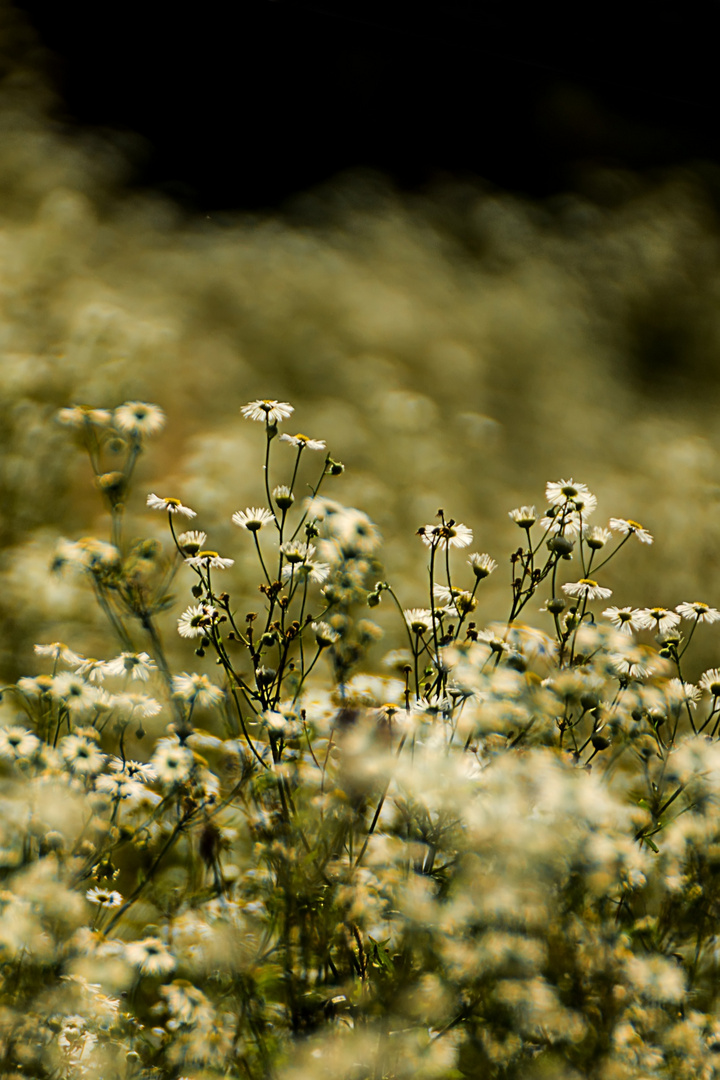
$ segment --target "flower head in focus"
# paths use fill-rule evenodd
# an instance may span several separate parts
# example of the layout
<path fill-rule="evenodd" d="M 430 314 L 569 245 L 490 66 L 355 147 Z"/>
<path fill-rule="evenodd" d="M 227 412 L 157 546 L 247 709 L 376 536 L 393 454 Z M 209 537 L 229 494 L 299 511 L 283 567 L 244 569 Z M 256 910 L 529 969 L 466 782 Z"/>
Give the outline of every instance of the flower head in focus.
<path fill-rule="evenodd" d="M 664 633 L 677 627 L 680 622 L 680 615 L 675 612 L 663 607 L 641 608 L 636 613 L 636 625 L 641 628 L 655 630 L 659 633 Z"/>
<path fill-rule="evenodd" d="M 315 450 L 322 450 L 326 448 L 326 443 L 322 440 L 313 440 L 303 434 L 299 433 L 293 436 L 283 433 L 280 437 L 280 441 L 286 441 L 300 450 L 304 449 Z"/>
<path fill-rule="evenodd" d="M 270 399 L 254 400 L 242 407 L 241 412 L 245 419 L 261 422 L 265 422 L 269 425 L 274 425 L 291 416 L 294 411 L 294 407 L 288 403 Z"/>
<path fill-rule="evenodd" d="M 571 480 L 561 480 L 557 482 L 548 482 L 546 486 L 546 499 L 552 505 L 562 505 L 569 502 L 573 503 L 576 509 L 581 510 L 587 516 L 594 510 L 597 504 L 596 498 L 589 490 L 585 484 L 575 482 Z"/>
<path fill-rule="evenodd" d="M 171 514 L 180 514 L 186 517 L 191 518 L 197 516 L 195 511 L 183 505 L 178 499 L 171 497 L 159 497 L 153 493 L 147 495 L 147 506 L 155 509 L 164 510 Z"/>
<path fill-rule="evenodd" d="M 418 534 L 427 546 L 444 548 L 451 547 L 461 548 L 467 546 L 472 542 L 473 536 L 472 530 L 463 524 L 456 523 L 452 518 L 447 521 L 437 525 L 433 524 L 419 527 Z"/>
<path fill-rule="evenodd" d="M 234 564 L 234 559 L 221 557 L 216 551 L 199 551 L 198 554 L 185 560 L 187 565 L 200 570 L 209 568 L 222 569 L 226 569 Z"/>
<path fill-rule="evenodd" d="M 713 623 L 720 620 L 720 611 L 703 602 L 698 601 L 694 602 L 684 602 L 676 606 L 675 611 L 683 618 L 702 623 Z"/>
<path fill-rule="evenodd" d="M 641 543 L 653 544 L 653 536 L 639 523 L 629 519 L 611 518 L 609 522 L 610 529 L 623 535 L 635 535 Z"/>
<path fill-rule="evenodd" d="M 266 525 L 275 521 L 275 517 L 268 509 L 264 508 L 249 507 L 242 511 L 238 511 L 232 515 L 232 522 L 242 528 L 254 533 L 259 531 Z"/>
<path fill-rule="evenodd" d="M 590 601 L 597 599 L 608 599 L 612 594 L 612 590 L 600 586 L 595 580 L 585 578 L 575 582 L 566 583 L 562 587 L 563 591 L 568 595 L 572 597 Z"/>

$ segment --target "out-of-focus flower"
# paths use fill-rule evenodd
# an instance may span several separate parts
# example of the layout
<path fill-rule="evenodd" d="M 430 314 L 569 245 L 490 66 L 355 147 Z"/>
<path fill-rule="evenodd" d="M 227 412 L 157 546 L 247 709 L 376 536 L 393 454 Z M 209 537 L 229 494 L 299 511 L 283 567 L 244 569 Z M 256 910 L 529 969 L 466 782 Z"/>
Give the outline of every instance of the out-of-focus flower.
<path fill-rule="evenodd" d="M 123 652 L 116 658 L 106 663 L 105 670 L 106 675 L 127 676 L 133 680 L 148 681 L 151 673 L 157 670 L 155 662 L 145 651 L 139 654 L 127 652 Z"/>
<path fill-rule="evenodd" d="M 168 786 L 181 782 L 189 776 L 193 763 L 193 756 L 191 751 L 178 743 L 170 742 L 171 743 L 160 742 L 157 746 L 151 761 L 151 765 L 157 776 L 158 781 L 162 784 Z"/>
<path fill-rule="evenodd" d="M 157 405 L 134 401 L 129 401 L 115 409 L 114 420 L 116 427 L 121 431 L 139 438 L 153 435 L 161 430 L 165 422 L 165 414 Z"/>
<path fill-rule="evenodd" d="M 128 961 L 139 970 L 142 975 L 155 976 L 166 975 L 175 969 L 177 962 L 160 938 L 150 937 L 140 941 L 127 943 L 125 954 Z"/>
<path fill-rule="evenodd" d="M 34 651 L 37 655 L 50 657 L 54 660 L 60 660 L 72 667 L 77 667 L 81 662 L 81 658 L 76 653 L 60 642 L 54 642 L 47 644 L 34 644 Z"/>
<path fill-rule="evenodd" d="M 90 685 L 79 674 L 66 672 L 56 676 L 53 680 L 51 693 L 54 698 L 62 702 L 70 712 L 75 713 L 87 712 L 96 704 L 99 692 L 98 688 Z"/>
<path fill-rule="evenodd" d="M 19 726 L 11 726 L 4 728 L 0 728 L 0 757 L 11 760 L 25 760 L 33 756 L 40 745 L 40 740 L 31 732 Z"/>
<path fill-rule="evenodd" d="M 191 674 L 183 673 L 179 675 L 172 678 L 173 689 L 175 696 L 203 707 L 220 703 L 224 698 L 224 692 L 210 681 L 205 674 Z"/>
<path fill-rule="evenodd" d="M 84 405 L 74 405 L 76 406 L 61 408 L 57 414 L 57 418 L 61 424 L 78 428 L 85 426 L 88 422 L 103 427 L 111 422 L 112 414 L 109 410 L 99 409 Z"/>
<path fill-rule="evenodd" d="M 102 752 L 94 741 L 82 735 L 71 734 L 62 739 L 59 747 L 62 754 L 72 772 L 82 775 L 92 775 L 98 773 L 104 766 L 106 755 Z"/>

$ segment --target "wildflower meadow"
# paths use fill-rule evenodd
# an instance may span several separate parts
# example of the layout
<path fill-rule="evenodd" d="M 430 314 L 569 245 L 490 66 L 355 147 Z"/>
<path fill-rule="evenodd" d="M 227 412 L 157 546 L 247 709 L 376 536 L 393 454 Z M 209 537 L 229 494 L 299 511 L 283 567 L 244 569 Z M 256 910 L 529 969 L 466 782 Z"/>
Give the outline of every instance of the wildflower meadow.
<path fill-rule="evenodd" d="M 697 670 L 696 647 L 715 648 L 719 610 L 693 595 L 673 606 L 639 606 L 616 590 L 616 566 L 645 558 L 655 538 L 641 521 L 609 515 L 584 481 L 555 478 L 506 512 L 516 540 L 512 551 L 482 551 L 475 522 L 458 522 L 450 505 L 408 530 L 424 567 L 407 589 L 385 575 L 380 531 L 366 510 L 343 502 L 346 465 L 305 414 L 299 434 L 293 403 L 261 398 L 235 408 L 254 448 L 255 506 L 229 488 L 217 519 L 195 510 L 177 490 L 138 488 L 137 467 L 166 437 L 163 407 L 142 401 L 67 405 L 52 420 L 103 507 L 104 534 L 56 536 L 51 574 L 81 591 L 107 627 L 96 656 L 71 641 L 37 640 L 32 670 L 3 686 L 0 713 L 1 824 L 0 1039 L 4 1076 L 112 1080 L 383 1078 L 712 1078 L 720 1056 L 720 741 L 720 666 Z M 486 591 L 499 580 L 506 601 L 502 619 L 486 618 Z"/>
<path fill-rule="evenodd" d="M 579 164 L 574 192 L 534 200 L 465 178 L 404 192 L 372 170 L 349 172 L 268 211 L 194 213 L 133 181 L 133 137 L 73 126 L 19 13 L 0 3 L 0 1080 L 713 1080 L 720 1075 L 720 439 L 717 422 L 720 267 L 720 179 L 707 162 L 642 177 L 611 163 Z"/>

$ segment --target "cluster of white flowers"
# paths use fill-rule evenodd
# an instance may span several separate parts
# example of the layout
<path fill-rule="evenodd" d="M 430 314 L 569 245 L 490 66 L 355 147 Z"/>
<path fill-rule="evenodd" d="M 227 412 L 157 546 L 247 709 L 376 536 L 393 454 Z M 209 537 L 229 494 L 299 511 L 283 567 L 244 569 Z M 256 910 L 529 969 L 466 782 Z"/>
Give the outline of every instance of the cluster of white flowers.
<path fill-rule="evenodd" d="M 244 563 L 207 548 L 204 530 L 175 533 L 175 521 L 197 516 L 176 497 L 148 495 L 146 506 L 166 514 L 172 556 L 156 541 L 125 541 L 118 492 L 126 499 L 133 455 L 163 421 L 158 407 L 130 401 L 113 412 L 77 406 L 60 419 L 100 445 L 103 432 L 124 434 L 130 448 L 121 481 L 98 485 L 111 513 L 113 541 L 65 541 L 60 560 L 86 571 L 121 648 L 104 659 L 82 655 L 59 640 L 35 646 L 46 673 L 22 678 L 4 690 L 0 720 L 1 1014 L 12 1031 L 7 1068 L 40 1076 L 112 1075 L 122 1059 L 122 1077 L 248 1075 L 356 1077 L 359 1069 L 388 1077 L 476 1075 L 509 1080 L 536 1073 L 617 1077 L 712 1076 L 719 1040 L 717 850 L 720 846 L 720 666 L 689 679 L 688 647 L 695 634 L 713 634 L 720 611 L 702 600 L 660 607 L 602 606 L 612 595 L 607 566 L 632 536 L 645 545 L 653 539 L 638 522 L 612 517 L 606 526 L 589 524 L 598 499 L 572 478 L 547 484 L 545 515 L 527 504 L 509 512 L 524 539 L 512 556 L 508 620 L 484 618 L 486 584 L 499 565 L 488 552 L 467 553 L 474 532 L 444 513 L 418 530 L 429 564 L 413 606 L 405 607 L 377 561 L 381 535 L 367 515 L 318 493 L 324 478 L 342 470 L 329 456 L 308 499 L 295 499 L 298 473 L 325 444 L 298 434 L 277 439 L 292 446 L 289 483 L 266 484 L 267 506 L 249 506 L 230 515 L 261 577 L 253 610 L 214 583 L 218 569 L 230 585 Z M 179 647 L 214 661 L 210 670 L 171 670 L 160 631 L 169 583 L 179 571 L 192 596 L 175 622 Z M 358 609 L 381 606 L 406 640 L 385 656 L 386 676 L 363 664 L 382 631 Z M 266 474 L 279 425 L 294 412 L 290 404 L 270 399 L 249 402 L 242 416 L 264 425 Z M 519 620 L 535 601 L 541 627 Z"/>

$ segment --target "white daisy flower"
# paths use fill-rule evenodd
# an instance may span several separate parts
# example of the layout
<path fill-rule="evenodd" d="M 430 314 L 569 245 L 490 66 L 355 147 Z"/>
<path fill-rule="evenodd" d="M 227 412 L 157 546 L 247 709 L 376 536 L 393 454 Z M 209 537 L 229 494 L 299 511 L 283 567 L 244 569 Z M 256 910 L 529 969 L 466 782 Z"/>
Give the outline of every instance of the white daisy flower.
<path fill-rule="evenodd" d="M 21 726 L 11 726 L 4 728 L 0 728 L 0 757 L 11 760 L 21 760 L 31 758 L 40 745 L 40 740 L 31 732 Z"/>
<path fill-rule="evenodd" d="M 564 510 L 559 513 L 542 517 L 539 523 L 541 528 L 547 532 L 549 536 L 554 536 L 560 534 L 569 537 L 577 536 L 582 530 L 584 523 L 580 515 L 575 511 L 568 511 Z"/>
<path fill-rule="evenodd" d="M 186 556 L 194 556 L 202 549 L 207 539 L 207 534 L 199 530 L 189 530 L 177 535 L 177 541 L 178 545 Z"/>
<path fill-rule="evenodd" d="M 115 409 L 114 416 L 114 421 L 117 428 L 124 433 L 140 437 L 153 435 L 161 430 L 165 422 L 165 413 L 156 405 L 135 401 L 129 401 Z"/>
<path fill-rule="evenodd" d="M 95 790 L 118 801 L 134 797 L 138 797 L 145 794 L 144 784 L 124 774 L 103 774 L 95 779 Z"/>
<path fill-rule="evenodd" d="M 294 564 L 283 567 L 282 574 L 283 580 L 287 580 L 294 576 L 295 580 L 302 580 L 306 577 L 309 581 L 320 584 L 325 582 L 329 576 L 330 572 L 330 564 L 312 561 L 306 561 L 301 564 Z"/>
<path fill-rule="evenodd" d="M 178 633 L 185 638 L 201 637 L 206 636 L 218 614 L 217 610 L 210 605 L 203 603 L 189 606 L 178 620 Z"/>
<path fill-rule="evenodd" d="M 612 594 L 612 590 L 598 585 L 598 583 L 591 579 L 580 579 L 580 581 L 563 584 L 562 589 L 569 596 L 590 601 L 597 599 L 608 599 Z"/>
<path fill-rule="evenodd" d="M 115 908 L 121 906 L 123 899 L 122 895 L 118 892 L 96 887 L 87 891 L 85 895 L 87 900 L 102 907 L 109 908 Z"/>
<path fill-rule="evenodd" d="M 106 675 L 127 676 L 133 680 L 148 681 L 151 673 L 157 670 L 157 666 L 154 660 L 145 652 L 139 654 L 127 652 L 123 652 L 117 657 L 105 664 L 105 671 Z"/>
<path fill-rule="evenodd" d="M 699 686 L 714 697 L 720 697 L 720 669 L 716 668 L 712 668 L 707 670 L 701 677 L 699 682 Z"/>
<path fill-rule="evenodd" d="M 609 619 L 610 622 L 623 633 L 631 636 L 634 630 L 641 628 L 641 623 L 637 621 L 637 610 L 630 607 L 626 607 L 620 608 L 613 606 L 606 609 L 602 612 L 603 616 Z"/>
<path fill-rule="evenodd" d="M 713 623 L 720 620 L 720 611 L 702 602 L 697 601 L 695 602 L 684 602 L 676 606 L 675 611 L 682 617 L 686 619 L 702 623 Z"/>
<path fill-rule="evenodd" d="M 158 701 L 146 695 L 138 693 L 121 693 L 112 696 L 110 703 L 112 707 L 118 710 L 131 720 L 138 717 L 145 718 L 155 716 L 160 712 L 162 707 Z"/>
<path fill-rule="evenodd" d="M 165 511 L 173 515 L 178 514 L 190 518 L 197 516 L 195 511 L 183 505 L 180 500 L 172 497 L 159 497 L 153 493 L 148 494 L 146 503 L 148 507 Z"/>
<path fill-rule="evenodd" d="M 321 648 L 326 648 L 338 641 L 340 636 L 326 621 L 319 621 L 311 623 L 311 627 L 315 635 L 317 645 Z"/>
<path fill-rule="evenodd" d="M 82 735 L 70 734 L 61 740 L 59 748 L 68 765 L 72 772 L 82 775 L 90 775 L 98 773 L 103 768 L 106 757 L 99 749 L 94 741 Z"/>
<path fill-rule="evenodd" d="M 128 961 L 139 970 L 142 975 L 153 976 L 167 975 L 176 968 L 176 961 L 160 938 L 150 937 L 140 941 L 128 943 L 125 949 L 125 954 Z"/>
<path fill-rule="evenodd" d="M 80 676 L 93 682 L 100 682 L 104 679 L 106 662 L 93 658 L 78 658 L 78 665 L 76 666 L 75 673 Z"/>
<path fill-rule="evenodd" d="M 326 443 L 322 440 L 313 440 L 303 434 L 299 433 L 293 436 L 283 433 L 280 437 L 280 441 L 285 441 L 301 450 L 306 448 L 312 450 L 322 450 L 326 448 Z"/>
<path fill-rule="evenodd" d="M 653 536 L 640 524 L 632 520 L 617 518 L 611 518 L 609 523 L 610 529 L 623 535 L 634 534 L 640 542 L 648 544 L 653 544 Z"/>
<path fill-rule="evenodd" d="M 98 688 L 92 686 L 77 674 L 67 672 L 54 677 L 52 681 L 52 696 L 63 703 L 71 713 L 81 713 L 89 710 L 96 704 L 98 697 Z"/>
<path fill-rule="evenodd" d="M 701 694 L 700 688 L 688 682 L 684 682 L 679 678 L 671 678 L 664 684 L 663 689 L 670 704 L 673 705 L 687 705 L 696 707 Z"/>
<path fill-rule="evenodd" d="M 109 763 L 109 767 L 112 771 L 123 774 L 144 783 L 152 781 L 156 779 L 156 774 L 153 768 L 147 763 L 143 763 L 130 760 L 123 760 L 114 756 Z"/>
<path fill-rule="evenodd" d="M 583 535 L 588 546 L 592 550 L 601 550 L 612 538 L 612 534 L 609 529 L 599 526 L 584 526 L 583 531 Z"/>
<path fill-rule="evenodd" d="M 264 399 L 251 402 L 241 408 L 241 412 L 244 418 L 273 425 L 291 416 L 295 408 L 288 403 L 269 399 Z"/>
<path fill-rule="evenodd" d="M 314 556 L 316 550 L 313 545 L 293 540 L 284 543 L 280 546 L 280 550 L 289 564 L 298 564 L 304 562 L 310 559 Z"/>
<path fill-rule="evenodd" d="M 181 675 L 173 676 L 172 683 L 175 696 L 187 701 L 191 701 L 200 706 L 210 706 L 219 703 L 224 700 L 224 692 L 211 682 L 206 675 L 181 673 Z"/>
<path fill-rule="evenodd" d="M 432 616 L 432 611 L 428 609 L 413 608 L 404 610 L 404 616 L 407 624 L 412 632 L 419 635 L 431 630 L 433 621 Z"/>
<path fill-rule="evenodd" d="M 174 742 L 163 742 L 158 744 L 151 760 L 151 766 L 154 770 L 160 783 L 167 786 L 184 781 L 189 775 L 193 765 L 193 754 L 188 748 Z"/>
<path fill-rule="evenodd" d="M 107 542 L 91 537 L 85 537 L 77 542 L 83 554 L 83 566 L 93 572 L 105 572 L 117 569 L 121 562 L 121 554 L 115 546 Z"/>
<path fill-rule="evenodd" d="M 272 495 L 279 507 L 286 510 L 295 502 L 295 496 L 288 485 L 278 485 L 273 490 Z"/>
<path fill-rule="evenodd" d="M 477 579 L 481 580 L 492 574 L 497 569 L 497 562 L 487 554 L 482 554 L 474 553 L 469 556 L 468 560 L 468 564 L 472 569 Z"/>
<path fill-rule="evenodd" d="M 537 517 L 535 506 L 530 506 L 524 505 L 509 512 L 511 519 L 520 527 L 526 529 L 531 527 L 535 524 Z"/>
<path fill-rule="evenodd" d="M 437 584 L 433 588 L 433 597 L 438 601 L 440 606 L 444 607 L 452 614 L 456 616 L 468 614 L 477 607 L 477 601 L 469 591 L 454 587 L 448 587 Z"/>
<path fill-rule="evenodd" d="M 417 532 L 428 547 L 466 547 L 472 542 L 473 536 L 471 529 L 462 524 L 456 523 L 451 519 L 443 524 L 422 526 Z"/>
<path fill-rule="evenodd" d="M 639 647 L 626 649 L 622 652 L 612 652 L 608 654 L 608 658 L 614 671 L 619 675 L 629 678 L 641 678 L 651 673 L 652 667 L 647 661 L 647 654 Z"/>
<path fill-rule="evenodd" d="M 567 480 L 562 479 L 557 482 L 548 482 L 546 486 L 546 500 L 552 505 L 561 505 L 571 500 L 577 504 L 582 503 L 584 508 L 590 501 L 597 502 L 585 484 L 575 482 L 571 479 Z"/>
<path fill-rule="evenodd" d="M 34 651 L 37 655 L 50 657 L 55 661 L 60 660 L 72 667 L 76 667 L 81 661 L 81 657 L 61 642 L 55 642 L 46 644 L 34 644 Z"/>
<path fill-rule="evenodd" d="M 356 510 L 350 507 L 339 507 L 334 511 L 326 512 L 325 520 L 327 527 L 328 533 L 336 542 L 345 557 L 357 555 L 369 555 L 378 549 L 382 541 L 378 528 L 362 510 Z M 321 500 L 312 500 L 316 502 Z"/>
<path fill-rule="evenodd" d="M 235 564 L 233 559 L 220 557 L 218 553 L 214 551 L 205 550 L 200 552 L 195 556 L 186 559 L 186 564 L 198 569 L 206 569 L 210 568 L 219 569 L 225 569 Z"/>
<path fill-rule="evenodd" d="M 24 694 L 33 697 L 39 697 L 51 694 L 53 689 L 54 679 L 51 675 L 42 675 L 34 677 L 21 677 L 16 684 L 19 690 Z"/>
<path fill-rule="evenodd" d="M 238 526 L 252 532 L 258 532 L 262 527 L 275 521 L 275 516 L 267 508 L 260 508 L 250 507 L 242 511 L 238 511 L 232 515 L 232 522 Z"/>
<path fill-rule="evenodd" d="M 57 414 L 57 418 L 61 424 L 78 428 L 82 427 L 89 422 L 101 426 L 109 424 L 112 418 L 112 414 L 109 410 L 93 408 L 89 406 L 75 405 L 76 406 L 61 408 Z"/>
<path fill-rule="evenodd" d="M 655 630 L 659 633 L 664 633 L 676 627 L 680 622 L 680 615 L 668 609 L 661 607 L 639 609 L 636 613 L 636 624 L 641 628 Z"/>

